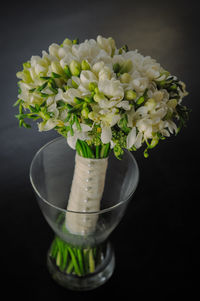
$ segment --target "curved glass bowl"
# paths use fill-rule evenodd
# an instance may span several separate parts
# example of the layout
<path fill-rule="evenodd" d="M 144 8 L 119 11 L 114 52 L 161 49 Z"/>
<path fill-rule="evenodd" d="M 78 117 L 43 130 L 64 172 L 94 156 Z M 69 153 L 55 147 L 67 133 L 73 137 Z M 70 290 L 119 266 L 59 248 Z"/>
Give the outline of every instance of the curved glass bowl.
<path fill-rule="evenodd" d="M 139 172 L 137 164 L 131 152 L 125 151 L 122 160 L 117 160 L 112 152 L 108 159 L 108 165 L 105 182 L 104 192 L 102 197 L 100 210 L 95 212 L 76 212 L 67 210 L 68 201 L 73 177 L 75 162 L 75 151 L 70 148 L 64 138 L 60 137 L 50 142 L 44 146 L 37 152 L 32 161 L 30 169 L 30 180 L 36 195 L 39 205 L 44 216 L 54 232 L 56 237 L 50 248 L 48 255 L 48 267 L 54 279 L 59 283 L 67 288 L 83 290 L 91 289 L 100 285 L 106 281 L 112 274 L 114 267 L 114 253 L 110 244 L 107 239 L 123 217 L 125 210 L 137 187 L 139 176 Z M 70 233 L 65 226 L 65 221 L 66 215 L 74 215 L 87 218 L 93 216 L 97 219 L 95 229 L 92 233 L 85 235 L 78 235 Z M 70 258 L 69 263 L 65 265 L 66 257 Z"/>

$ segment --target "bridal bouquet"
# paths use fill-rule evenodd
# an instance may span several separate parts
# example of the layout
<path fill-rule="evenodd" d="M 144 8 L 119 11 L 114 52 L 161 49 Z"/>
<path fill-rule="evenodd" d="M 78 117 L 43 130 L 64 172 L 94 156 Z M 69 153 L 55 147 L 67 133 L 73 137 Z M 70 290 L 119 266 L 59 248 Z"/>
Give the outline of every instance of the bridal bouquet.
<path fill-rule="evenodd" d="M 99 35 L 96 40 L 92 39 L 80 43 L 76 40 L 65 39 L 61 45 L 53 43 L 49 48 L 49 52 L 43 51 L 41 56 L 32 56 L 30 60 L 23 64 L 23 70 L 17 73 L 19 89 L 18 101 L 14 104 L 19 106 L 19 112 L 17 116 L 20 126 L 30 127 L 26 119 L 38 120 L 38 131 L 47 131 L 53 129 L 66 138 L 70 147 L 76 150 L 76 161 L 74 175 L 67 209 L 76 212 L 95 212 L 99 210 L 103 191 L 109 154 L 113 151 L 117 159 L 121 159 L 125 149 L 135 151 L 144 145 L 144 156 L 148 157 L 150 149 L 154 148 L 160 141 L 173 134 L 177 134 L 185 124 L 188 118 L 188 109 L 182 105 L 182 98 L 187 95 L 184 83 L 166 70 L 157 62 L 149 56 L 143 56 L 136 50 L 129 50 L 127 46 L 117 48 L 115 42 L 112 38 L 105 38 Z M 75 247 L 69 246 L 57 237 L 52 246 L 52 257 L 56 259 L 57 266 L 69 273 L 73 272 L 79 276 L 85 275 L 88 271 L 82 269 L 82 261 L 87 259 L 83 256 L 81 260 Z M 66 230 L 75 235 L 87 236 L 94 232 L 97 220 L 95 216 L 90 216 L 86 219 L 79 216 L 66 214 L 65 223 Z M 91 249 L 89 254 L 89 272 L 94 272 L 96 251 Z M 71 266 L 62 258 L 65 247 L 68 249 L 73 262 Z M 87 178 L 90 173 L 90 190 L 86 190 L 82 180 Z"/>

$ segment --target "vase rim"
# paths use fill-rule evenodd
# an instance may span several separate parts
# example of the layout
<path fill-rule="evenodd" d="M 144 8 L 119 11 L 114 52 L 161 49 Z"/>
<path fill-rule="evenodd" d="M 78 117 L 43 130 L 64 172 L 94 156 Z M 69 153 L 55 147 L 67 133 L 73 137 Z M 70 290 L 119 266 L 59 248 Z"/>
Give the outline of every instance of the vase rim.
<path fill-rule="evenodd" d="M 37 195 L 43 202 L 59 211 L 66 213 L 68 212 L 71 213 L 80 214 L 97 215 L 105 213 L 111 211 L 120 206 L 128 202 L 135 192 L 137 188 L 139 180 L 139 170 L 137 162 L 131 152 L 125 149 L 124 150 L 125 153 L 131 158 L 135 165 L 137 173 L 136 183 L 135 183 L 134 187 L 127 197 L 123 200 L 116 204 L 112 206 L 95 211 L 87 212 L 75 211 L 62 208 L 51 203 L 45 198 L 42 196 L 36 187 L 34 183 L 34 181 L 32 177 L 32 168 L 35 160 L 40 152 L 50 144 L 51 144 L 58 140 L 62 140 L 66 138 L 62 137 L 57 137 L 48 142 L 41 147 L 35 154 L 33 158 L 30 166 L 29 175 L 31 184 L 34 190 Z"/>

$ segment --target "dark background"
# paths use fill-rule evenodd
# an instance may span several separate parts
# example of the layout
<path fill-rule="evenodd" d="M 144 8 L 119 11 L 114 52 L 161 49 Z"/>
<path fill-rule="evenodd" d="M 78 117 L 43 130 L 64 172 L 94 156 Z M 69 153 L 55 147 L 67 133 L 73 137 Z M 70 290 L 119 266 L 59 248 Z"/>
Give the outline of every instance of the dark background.
<path fill-rule="evenodd" d="M 15 296 L 32 300 L 71 298 L 106 296 L 105 293 L 112 293 L 113 297 L 130 292 L 134 298 L 136 292 L 162 292 L 161 296 L 166 292 L 198 288 L 199 280 L 200 249 L 199 244 L 199 131 L 199 70 L 200 51 L 199 42 L 200 12 L 197 1 L 126 1 L 61 1 L 5 2 L 0 13 L 1 32 L 0 47 L 0 82 L 1 88 L 0 143 L 1 199 L 0 203 L 1 257 L 0 271 L 3 278 L 2 289 L 8 285 L 7 293 L 14 292 Z M 172 137 L 163 141 L 152 151 L 148 159 L 143 158 L 142 149 L 135 154 L 140 170 L 140 182 L 134 198 L 135 203 L 131 202 L 123 220 L 111 236 L 116 255 L 116 267 L 112 278 L 103 286 L 94 291 L 83 293 L 70 292 L 57 285 L 51 278 L 46 268 L 46 253 L 54 234 L 43 217 L 36 200 L 29 181 L 29 166 L 36 151 L 47 142 L 58 135 L 53 132 L 39 133 L 35 125 L 31 130 L 20 128 L 14 116 L 18 111 L 11 106 L 17 99 L 17 80 L 15 75 L 21 68 L 22 64 L 33 55 L 41 55 L 41 50 L 47 50 L 49 45 L 53 42 L 61 43 L 65 37 L 74 38 L 79 37 L 80 41 L 90 38 L 95 38 L 98 34 L 115 39 L 118 47 L 128 43 L 129 49 L 137 49 L 144 55 L 149 55 L 158 60 L 161 65 L 184 81 L 190 94 L 183 101 L 192 111 L 188 125 L 177 137 Z"/>

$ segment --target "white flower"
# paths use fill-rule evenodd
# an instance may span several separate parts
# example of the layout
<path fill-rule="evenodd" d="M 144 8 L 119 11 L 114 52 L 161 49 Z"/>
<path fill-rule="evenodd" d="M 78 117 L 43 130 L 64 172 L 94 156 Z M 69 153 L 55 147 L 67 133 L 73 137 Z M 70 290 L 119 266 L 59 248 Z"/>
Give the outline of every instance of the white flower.
<path fill-rule="evenodd" d="M 81 92 L 77 89 L 71 88 L 69 89 L 65 92 L 64 93 L 62 89 L 58 89 L 58 93 L 55 97 L 55 101 L 62 100 L 67 103 L 72 104 L 74 104 L 74 98 L 77 97 L 81 97 Z"/>
<path fill-rule="evenodd" d="M 51 118 L 46 121 L 44 121 L 38 124 L 38 127 L 40 132 L 43 131 L 48 131 L 52 129 L 57 125 L 58 121 L 53 118 Z"/>
<path fill-rule="evenodd" d="M 125 60 L 123 56 L 121 55 L 114 55 L 113 58 L 113 65 L 117 63 L 120 65 L 124 65 L 123 64 Z"/>
<path fill-rule="evenodd" d="M 139 132 L 143 133 L 145 139 L 152 138 L 152 120 L 150 119 L 144 118 L 139 120 L 138 120 L 136 124 L 137 128 L 138 128 Z"/>
<path fill-rule="evenodd" d="M 102 130 L 101 135 L 101 139 L 102 143 L 106 144 L 110 142 L 112 137 L 112 132 L 110 127 L 102 126 L 101 128 Z"/>
<path fill-rule="evenodd" d="M 127 141 L 126 139 L 127 144 L 127 148 L 130 149 L 134 144 L 136 140 L 136 127 L 133 127 L 129 133 L 127 137 Z"/>
<path fill-rule="evenodd" d="M 99 81 L 108 80 L 112 79 L 111 78 L 111 71 L 109 67 L 108 66 L 104 66 L 100 71 L 98 75 L 99 77 Z"/>
<path fill-rule="evenodd" d="M 118 108 L 123 108 L 125 110 L 130 110 L 131 109 L 131 105 L 128 103 L 130 102 L 125 100 L 120 102 L 115 106 Z"/>
<path fill-rule="evenodd" d="M 55 101 L 54 103 L 49 106 L 48 107 L 47 111 L 51 113 L 53 113 L 53 117 L 56 118 L 58 117 L 59 113 L 58 109 L 57 108 Z"/>
<path fill-rule="evenodd" d="M 101 100 L 100 98 L 98 105 L 99 103 L 99 107 L 103 109 L 105 108 L 105 109 L 114 107 L 115 106 L 120 102 L 115 100 L 111 101 L 113 100 L 109 100 L 106 98 L 102 98 Z"/>
<path fill-rule="evenodd" d="M 65 69 L 63 68 L 67 65 L 71 65 L 70 64 L 72 61 L 77 59 L 76 56 L 75 57 L 72 53 L 68 52 L 65 56 L 65 57 L 60 60 L 60 64 L 63 69 Z"/>
<path fill-rule="evenodd" d="M 83 86 L 87 89 L 88 89 L 90 82 L 97 82 L 98 79 L 97 78 L 95 74 L 91 71 L 87 70 L 83 70 L 80 75 L 80 80 Z"/>
<path fill-rule="evenodd" d="M 100 49 L 97 43 L 94 39 L 89 39 L 91 40 L 86 40 L 86 41 L 80 44 L 73 45 L 72 48 L 72 53 L 80 62 L 83 60 L 88 60 L 90 63 L 92 59 L 97 56 L 100 51 Z"/>
<path fill-rule="evenodd" d="M 165 121 L 166 128 L 167 126 L 168 128 L 170 133 L 172 134 L 177 132 L 177 127 L 175 123 L 171 120 L 169 120 Z"/>
<path fill-rule="evenodd" d="M 109 54 L 110 57 L 113 51 L 114 48 L 115 50 L 115 41 L 111 38 L 106 39 L 99 35 L 97 38 L 97 42 L 99 46 Z"/>
<path fill-rule="evenodd" d="M 43 105 L 47 116 L 42 110 L 37 114 L 45 120 L 38 125 L 40 131 L 46 131 L 58 126 L 60 130 L 67 139 L 70 146 L 75 149 L 77 139 L 90 140 L 94 138 L 92 128 L 88 126 L 88 118 L 95 125 L 101 126 L 101 142 L 110 143 L 113 148 L 112 133 L 119 129 L 115 126 L 123 116 L 127 116 L 127 125 L 130 130 L 128 134 L 125 133 L 127 149 L 133 147 L 139 148 L 145 140 L 154 138 L 155 133 L 161 133 L 164 137 L 177 132 L 177 125 L 172 121 L 177 112 L 177 105 L 181 103 L 183 97 L 187 94 L 184 83 L 178 82 L 178 101 L 172 98 L 173 93 L 166 85 L 166 90 L 161 87 L 166 79 L 179 80 L 174 76 L 172 76 L 153 59 L 149 56 L 143 56 L 137 50 L 131 51 L 120 50 L 116 48 L 114 39 L 98 36 L 96 40 L 92 39 L 75 44 L 67 38 L 61 46 L 54 43 L 49 46 L 49 52 L 42 51 L 42 56 L 32 56 L 30 60 L 25 63 L 23 71 L 17 73 L 17 77 L 21 79 L 20 84 L 19 96 L 20 103 L 26 111 L 28 108 L 31 112 Z M 63 105 L 60 99 L 65 103 L 76 107 L 73 113 L 69 114 L 69 106 Z M 70 122 L 73 122 L 73 135 L 68 131 Z M 144 101 L 140 103 L 140 96 L 144 96 Z M 77 125 L 79 121 L 81 129 Z"/>
<path fill-rule="evenodd" d="M 92 67 L 93 72 L 97 75 L 98 75 L 98 73 L 102 70 L 105 65 L 106 64 L 102 61 L 99 61 L 95 63 Z"/>
<path fill-rule="evenodd" d="M 58 44 L 54 43 L 49 46 L 49 51 L 50 55 L 57 57 L 59 57 L 58 54 L 58 53 L 60 46 Z"/>
<path fill-rule="evenodd" d="M 133 88 L 138 92 L 144 92 L 148 85 L 148 79 L 146 78 L 142 77 L 140 78 L 134 79 L 132 82 Z"/>
<path fill-rule="evenodd" d="M 85 140 L 89 139 L 88 132 L 91 131 L 92 128 L 89 126 L 82 123 L 80 123 L 81 129 L 81 131 L 77 130 L 75 123 L 73 126 L 74 133 L 73 137 L 68 131 L 67 141 L 69 145 L 72 149 L 75 149 L 76 145 L 77 139 L 84 140 Z"/>
<path fill-rule="evenodd" d="M 105 80 L 99 81 L 98 87 L 100 92 L 101 92 L 112 100 L 122 100 L 124 96 L 124 91 L 122 86 L 121 85 L 119 80 L 112 79 L 110 80 Z"/>
<path fill-rule="evenodd" d="M 143 134 L 140 132 L 139 132 L 136 138 L 134 145 L 136 148 L 137 149 L 141 147 L 142 146 L 142 142 Z"/>
<path fill-rule="evenodd" d="M 109 112 L 105 112 L 106 110 L 102 110 L 99 112 L 103 115 L 101 116 L 100 117 L 101 121 L 103 121 L 103 122 L 106 126 L 111 128 L 113 126 L 118 122 L 121 117 L 119 116 L 121 115 L 115 114 L 114 109 L 111 111 L 112 110 L 107 110 Z"/>

